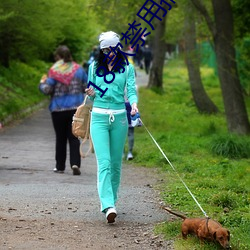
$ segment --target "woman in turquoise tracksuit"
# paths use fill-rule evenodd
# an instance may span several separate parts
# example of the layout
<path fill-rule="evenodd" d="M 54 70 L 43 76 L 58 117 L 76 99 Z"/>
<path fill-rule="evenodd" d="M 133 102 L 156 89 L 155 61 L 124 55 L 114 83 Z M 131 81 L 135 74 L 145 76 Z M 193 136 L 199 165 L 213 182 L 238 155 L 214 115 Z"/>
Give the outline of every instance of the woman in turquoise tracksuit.
<path fill-rule="evenodd" d="M 137 102 L 137 97 L 135 83 L 135 75 L 133 65 L 118 67 L 118 63 L 111 64 L 121 60 L 126 62 L 120 50 L 113 51 L 110 47 L 115 48 L 119 42 L 119 37 L 116 33 L 109 31 L 101 34 L 99 38 L 100 46 L 100 52 L 99 57 L 95 62 L 90 65 L 89 70 L 88 79 L 89 87 L 85 90 L 93 101 L 93 108 L 91 116 L 91 122 L 90 131 L 94 146 L 97 162 L 98 169 L 97 178 L 97 184 L 98 192 L 101 204 L 101 211 L 105 213 L 108 223 L 113 223 L 117 215 L 115 206 L 117 199 L 118 190 L 120 183 L 122 159 L 123 151 L 128 129 L 128 124 L 124 100 L 124 92 L 126 87 L 128 99 L 132 107 L 131 115 L 138 113 Z"/>

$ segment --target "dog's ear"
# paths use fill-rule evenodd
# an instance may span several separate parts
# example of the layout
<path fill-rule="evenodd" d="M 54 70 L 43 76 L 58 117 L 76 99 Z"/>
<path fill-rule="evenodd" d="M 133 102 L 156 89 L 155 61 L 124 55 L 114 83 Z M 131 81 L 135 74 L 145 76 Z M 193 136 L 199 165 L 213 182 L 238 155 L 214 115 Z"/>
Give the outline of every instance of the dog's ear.
<path fill-rule="evenodd" d="M 216 240 L 216 232 L 214 232 L 213 235 L 213 239 Z"/>
<path fill-rule="evenodd" d="M 227 236 L 229 242 L 230 240 L 230 232 L 231 231 L 227 230 L 228 234 L 228 238 Z"/>

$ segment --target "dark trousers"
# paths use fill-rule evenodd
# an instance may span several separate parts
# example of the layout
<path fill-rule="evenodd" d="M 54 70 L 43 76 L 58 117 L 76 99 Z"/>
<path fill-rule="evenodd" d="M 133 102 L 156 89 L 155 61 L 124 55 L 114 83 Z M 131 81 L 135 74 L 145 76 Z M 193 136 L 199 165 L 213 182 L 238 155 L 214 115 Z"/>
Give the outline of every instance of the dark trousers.
<path fill-rule="evenodd" d="M 132 153 L 133 152 L 134 142 L 134 127 L 129 127 L 128 130 L 128 151 Z"/>
<path fill-rule="evenodd" d="M 145 70 L 147 75 L 149 73 L 150 65 L 151 61 L 149 60 L 144 60 Z"/>
<path fill-rule="evenodd" d="M 129 126 L 128 131 L 128 151 L 132 153 L 134 145 L 134 127 Z M 131 118 L 130 113 L 132 108 L 131 107 L 131 106 L 128 101 L 125 102 L 127 114 L 128 124 L 131 125 Z"/>
<path fill-rule="evenodd" d="M 59 170 L 65 170 L 66 167 L 65 162 L 66 164 L 67 148 L 67 141 L 69 141 L 70 159 L 70 166 L 76 165 L 80 168 L 81 160 L 79 149 L 80 143 L 78 139 L 72 133 L 72 118 L 76 110 L 71 110 L 69 111 L 52 112 L 52 120 L 56 136 L 56 151 L 55 155 L 56 163 L 56 168 Z"/>

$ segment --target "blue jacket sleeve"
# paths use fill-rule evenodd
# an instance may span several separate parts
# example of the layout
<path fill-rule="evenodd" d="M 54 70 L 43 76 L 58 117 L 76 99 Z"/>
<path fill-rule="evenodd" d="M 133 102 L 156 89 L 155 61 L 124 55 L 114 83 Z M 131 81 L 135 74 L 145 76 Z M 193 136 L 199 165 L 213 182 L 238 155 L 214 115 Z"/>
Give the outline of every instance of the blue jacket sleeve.
<path fill-rule="evenodd" d="M 52 94 L 54 89 L 54 84 L 55 86 L 56 82 L 53 78 L 47 78 L 45 82 L 44 83 L 40 83 L 39 85 L 39 89 L 43 94 L 48 95 Z"/>
<path fill-rule="evenodd" d="M 82 83 L 86 84 L 88 79 L 87 80 L 87 75 L 85 71 L 81 66 L 76 72 L 75 75 L 76 78 L 81 79 Z"/>

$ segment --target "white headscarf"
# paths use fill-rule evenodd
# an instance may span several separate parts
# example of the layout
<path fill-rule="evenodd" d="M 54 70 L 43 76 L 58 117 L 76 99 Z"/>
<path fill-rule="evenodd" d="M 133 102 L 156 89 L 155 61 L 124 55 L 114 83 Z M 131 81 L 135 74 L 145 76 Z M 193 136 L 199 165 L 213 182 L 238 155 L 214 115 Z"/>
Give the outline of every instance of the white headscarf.
<path fill-rule="evenodd" d="M 114 47 L 121 41 L 119 40 L 120 36 L 118 34 L 112 31 L 107 31 L 109 32 L 104 32 L 100 34 L 99 39 L 100 45 L 100 49 L 109 48 L 110 46 L 113 47 Z"/>

